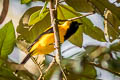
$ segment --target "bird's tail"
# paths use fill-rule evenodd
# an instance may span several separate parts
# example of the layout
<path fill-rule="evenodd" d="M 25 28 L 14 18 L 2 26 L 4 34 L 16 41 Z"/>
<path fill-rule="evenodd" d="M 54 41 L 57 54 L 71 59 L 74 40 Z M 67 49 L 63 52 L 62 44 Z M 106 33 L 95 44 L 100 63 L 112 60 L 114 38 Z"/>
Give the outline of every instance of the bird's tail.
<path fill-rule="evenodd" d="M 30 58 L 33 52 L 28 53 L 27 55 L 20 64 L 25 64 Z M 20 70 L 16 70 L 15 73 L 16 73 Z"/>

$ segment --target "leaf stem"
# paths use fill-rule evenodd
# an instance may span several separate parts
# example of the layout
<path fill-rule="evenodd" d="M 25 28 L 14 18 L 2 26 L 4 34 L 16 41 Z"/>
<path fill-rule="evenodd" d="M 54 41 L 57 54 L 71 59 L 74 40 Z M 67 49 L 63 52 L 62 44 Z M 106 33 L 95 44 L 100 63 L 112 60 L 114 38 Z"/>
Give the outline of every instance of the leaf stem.
<path fill-rule="evenodd" d="M 62 22 L 66 21 L 70 21 L 82 18 L 87 16 L 95 14 L 93 13 L 95 12 L 91 12 L 91 13 L 80 16 L 68 19 L 64 20 L 58 20 Z"/>
<path fill-rule="evenodd" d="M 32 61 L 36 64 L 40 73 L 40 75 L 38 79 L 39 80 L 42 78 L 43 74 L 40 66 L 36 61 L 34 57 L 31 57 Z"/>
<path fill-rule="evenodd" d="M 47 69 L 46 69 L 44 73 L 47 73 L 50 69 L 55 63 L 55 58 L 53 58 L 52 62 L 50 64 Z"/>

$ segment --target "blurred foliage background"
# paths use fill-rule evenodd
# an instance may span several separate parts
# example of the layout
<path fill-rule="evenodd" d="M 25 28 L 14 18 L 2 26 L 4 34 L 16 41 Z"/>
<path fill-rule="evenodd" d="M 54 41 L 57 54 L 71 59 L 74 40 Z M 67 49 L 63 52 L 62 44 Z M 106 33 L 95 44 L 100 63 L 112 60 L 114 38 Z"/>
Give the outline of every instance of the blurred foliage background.
<path fill-rule="evenodd" d="M 104 72 L 100 74 L 100 70 L 102 70 L 107 71 L 107 72 L 112 74 L 112 76 L 111 80 L 119 80 L 120 72 L 120 39 L 119 41 L 120 35 L 120 16 L 119 12 L 120 12 L 119 0 L 59 0 L 59 3 L 57 8 L 58 18 L 60 20 L 64 20 L 84 15 L 93 12 L 93 14 L 77 19 L 77 21 L 83 23 L 79 28 L 77 32 L 72 36 L 64 43 L 67 43 L 62 45 L 62 53 L 63 57 L 62 64 L 61 64 L 66 75 L 68 79 L 69 80 L 109 80 L 105 73 Z M 9 22 L 7 18 L 10 14 L 9 13 L 11 9 L 9 5 L 11 5 L 14 1 L 15 0 L 8 1 L 10 0 L 0 0 L 0 2 L 2 5 L 1 13 L 0 18 L 0 22 L 1 26 L 0 31 L 0 80 L 40 80 L 39 77 L 40 75 L 41 77 L 38 66 L 42 69 L 42 79 L 49 80 L 57 80 L 61 79 L 61 73 L 59 67 L 54 61 L 52 66 L 49 70 L 48 68 L 52 61 L 52 57 L 46 56 L 40 60 L 41 56 L 37 56 L 33 57 L 37 59 L 35 63 L 31 62 L 28 62 L 27 70 L 23 65 L 18 65 L 19 62 L 14 60 L 13 58 L 19 58 L 15 56 L 19 54 L 23 55 L 18 51 L 15 55 L 11 52 L 17 47 L 18 48 L 25 53 L 27 53 L 27 49 L 28 47 L 36 38 L 38 36 L 47 28 L 51 25 L 50 21 L 50 17 L 49 6 L 48 4 L 49 0 L 18 0 L 17 4 L 23 5 L 28 8 L 20 15 L 19 14 L 20 18 L 16 19 L 19 21 L 14 21 L 13 18 L 18 18 L 16 17 L 11 17 Z M 94 17 L 93 15 L 97 15 L 101 17 L 98 18 L 93 20 L 89 17 L 93 16 Z M 100 23 L 104 26 L 99 26 L 94 24 L 95 21 L 101 21 Z M 31 70 L 33 64 L 36 64 L 37 68 L 35 68 L 35 74 L 32 68 Z M 89 40 L 93 40 L 93 43 L 89 43 L 85 45 L 86 40 L 91 41 Z M 14 72 L 16 69 L 20 70 L 16 75 Z M 35 3 L 39 3 L 39 7 L 38 5 L 31 6 Z M 8 56 L 10 55 L 14 56 L 12 59 Z M 104 78 L 101 78 L 101 75 L 105 75 Z M 64 47 L 69 44 L 69 48 Z M 17 11 L 13 10 L 13 14 Z M 8 10 L 8 15 L 6 16 L 7 12 Z M 61 25 L 64 22 L 60 22 Z M 64 54 L 68 54 L 65 57 Z M 17 7 L 17 5 L 13 7 Z M 100 44 L 97 43 L 99 42 Z M 73 50 L 72 52 L 70 51 Z"/>

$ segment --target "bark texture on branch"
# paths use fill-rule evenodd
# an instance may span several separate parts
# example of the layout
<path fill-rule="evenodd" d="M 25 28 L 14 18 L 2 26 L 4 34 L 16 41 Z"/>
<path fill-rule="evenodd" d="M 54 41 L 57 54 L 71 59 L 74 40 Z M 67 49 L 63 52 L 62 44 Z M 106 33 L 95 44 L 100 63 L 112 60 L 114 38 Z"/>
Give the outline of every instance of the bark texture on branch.
<path fill-rule="evenodd" d="M 56 9 L 57 6 L 57 1 L 51 0 L 50 1 L 49 5 L 51 6 L 49 6 L 51 19 L 51 23 L 53 27 L 54 35 L 55 41 L 56 55 L 56 59 L 57 63 L 60 63 L 61 58 L 62 59 L 60 47 L 60 40 L 58 26 L 57 13 L 57 9 Z M 56 4 L 54 4 L 55 3 L 56 1 Z M 55 6 L 56 5 L 56 7 Z"/>

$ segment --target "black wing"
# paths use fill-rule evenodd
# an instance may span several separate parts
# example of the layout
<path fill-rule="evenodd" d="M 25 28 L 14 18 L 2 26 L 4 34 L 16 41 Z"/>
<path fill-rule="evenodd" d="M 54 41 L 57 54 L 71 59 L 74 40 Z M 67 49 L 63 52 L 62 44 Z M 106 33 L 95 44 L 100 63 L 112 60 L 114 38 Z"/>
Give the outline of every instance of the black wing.
<path fill-rule="evenodd" d="M 30 51 L 30 50 L 34 44 L 38 41 L 39 41 L 39 40 L 44 34 L 53 33 L 53 28 L 51 26 L 51 28 L 39 35 L 31 45 L 29 46 L 28 51 Z M 21 63 L 21 64 L 25 64 L 29 59 L 31 56 L 33 52 L 33 51 L 28 54 L 27 55 L 23 60 Z M 14 72 L 17 73 L 19 71 L 17 70 Z"/>
<path fill-rule="evenodd" d="M 51 28 L 39 35 L 32 44 L 28 47 L 28 51 L 30 51 L 30 50 L 34 44 L 38 41 L 39 41 L 39 40 L 44 34 L 53 33 L 53 28 L 51 26 Z"/>

